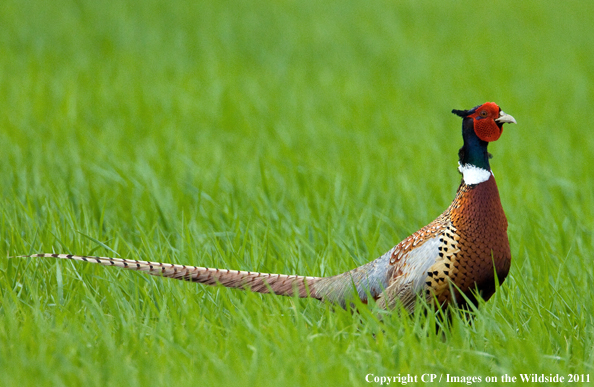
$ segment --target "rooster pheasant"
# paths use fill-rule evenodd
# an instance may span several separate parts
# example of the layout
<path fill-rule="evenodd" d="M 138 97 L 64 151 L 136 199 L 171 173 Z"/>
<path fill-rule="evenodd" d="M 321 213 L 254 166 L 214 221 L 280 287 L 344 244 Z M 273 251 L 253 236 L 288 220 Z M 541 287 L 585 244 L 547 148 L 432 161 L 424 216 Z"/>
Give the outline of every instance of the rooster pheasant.
<path fill-rule="evenodd" d="M 511 256 L 507 233 L 507 222 L 501 203 L 495 179 L 490 169 L 488 144 L 500 138 L 503 123 L 516 123 L 515 119 L 501 110 L 495 103 L 489 102 L 468 110 L 452 110 L 463 119 L 462 127 L 463 145 L 459 152 L 459 170 L 462 175 L 462 180 L 452 204 L 435 220 L 407 238 L 375 260 L 345 273 L 329 277 L 316 277 L 252 272 L 103 257 L 56 254 L 37 254 L 26 257 L 50 257 L 77 260 L 144 272 L 153 275 L 201 283 L 281 295 L 307 297 L 329 301 L 344 307 L 357 296 L 365 304 L 371 296 L 382 308 L 393 308 L 399 303 L 410 312 L 414 311 L 417 298 L 422 296 L 427 302 L 444 306 L 451 303 L 464 306 L 469 301 L 476 304 L 478 294 L 487 301 L 496 289 L 496 275 L 499 282 L 503 282 L 510 268 Z"/>

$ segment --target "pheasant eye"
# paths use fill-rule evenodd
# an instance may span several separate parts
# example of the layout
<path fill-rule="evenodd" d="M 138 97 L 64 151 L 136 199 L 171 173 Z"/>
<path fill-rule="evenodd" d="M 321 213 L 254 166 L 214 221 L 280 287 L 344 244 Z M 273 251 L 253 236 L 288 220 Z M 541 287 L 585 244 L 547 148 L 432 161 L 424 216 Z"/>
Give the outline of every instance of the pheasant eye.
<path fill-rule="evenodd" d="M 488 113 L 486 110 L 482 110 L 480 113 L 480 116 L 483 117 L 487 117 Z"/>

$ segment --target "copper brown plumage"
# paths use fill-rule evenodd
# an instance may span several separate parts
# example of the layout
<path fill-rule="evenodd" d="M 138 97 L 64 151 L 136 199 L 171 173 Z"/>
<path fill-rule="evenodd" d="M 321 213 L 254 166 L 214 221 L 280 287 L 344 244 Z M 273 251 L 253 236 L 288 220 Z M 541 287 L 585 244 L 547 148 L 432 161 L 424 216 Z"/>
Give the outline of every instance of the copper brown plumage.
<path fill-rule="evenodd" d="M 371 296 L 380 307 L 393 308 L 399 303 L 412 312 L 419 296 L 430 302 L 437 301 L 437 305 L 446 305 L 453 302 L 459 305 L 469 301 L 475 304 L 477 295 L 488 301 L 496 289 L 496 275 L 499 282 L 503 282 L 510 268 L 511 256 L 507 233 L 507 221 L 501 203 L 495 179 L 490 169 L 487 144 L 501 137 L 503 123 L 515 123 L 514 118 L 506 114 L 494 103 L 488 102 L 469 110 L 452 111 L 463 118 L 463 145 L 459 152 L 459 168 L 463 178 L 453 202 L 438 218 L 404 240 L 378 259 L 345 273 L 330 277 L 312 277 L 248 272 L 102 257 L 90 257 L 60 254 L 37 254 L 30 257 L 50 257 L 78 260 L 145 272 L 152 275 L 241 289 L 248 289 L 255 292 L 314 298 L 329 301 L 344 306 L 355 297 L 366 303 Z"/>
<path fill-rule="evenodd" d="M 507 233 L 507 221 L 501 205 L 494 177 L 492 175 L 486 182 L 476 185 L 469 185 L 462 183 L 452 204 L 438 220 L 449 224 L 449 232 L 443 233 L 442 242 L 439 249 L 442 260 L 435 263 L 428 271 L 427 286 L 441 303 L 451 300 L 453 291 L 454 299 L 460 304 L 465 304 L 465 299 L 460 297 L 460 292 L 473 301 L 475 297 L 473 291 L 479 291 L 483 299 L 488 300 L 495 290 L 495 273 L 497 273 L 497 279 L 502 282 L 508 274 L 511 261 L 511 256 Z"/>

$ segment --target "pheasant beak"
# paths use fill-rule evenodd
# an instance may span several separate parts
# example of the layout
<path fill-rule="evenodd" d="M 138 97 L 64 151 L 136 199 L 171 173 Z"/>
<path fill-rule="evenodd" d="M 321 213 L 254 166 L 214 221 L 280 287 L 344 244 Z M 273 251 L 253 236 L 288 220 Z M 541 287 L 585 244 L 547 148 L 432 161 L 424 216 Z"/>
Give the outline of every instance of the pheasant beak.
<path fill-rule="evenodd" d="M 515 119 L 510 115 L 502 111 L 500 111 L 499 117 L 496 119 L 495 120 L 496 122 L 501 123 L 511 123 L 515 124 L 517 123 Z"/>

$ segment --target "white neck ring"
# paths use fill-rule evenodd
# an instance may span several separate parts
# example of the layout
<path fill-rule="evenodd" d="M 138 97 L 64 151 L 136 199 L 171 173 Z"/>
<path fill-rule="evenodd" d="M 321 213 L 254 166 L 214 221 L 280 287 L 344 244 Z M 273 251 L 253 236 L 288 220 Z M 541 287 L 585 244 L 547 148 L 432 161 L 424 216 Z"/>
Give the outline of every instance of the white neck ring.
<path fill-rule="evenodd" d="M 489 170 L 480 168 L 471 164 L 465 164 L 463 165 L 459 163 L 458 170 L 462 173 L 463 177 L 464 183 L 468 185 L 472 185 L 482 183 L 488 180 L 493 173 Z"/>

